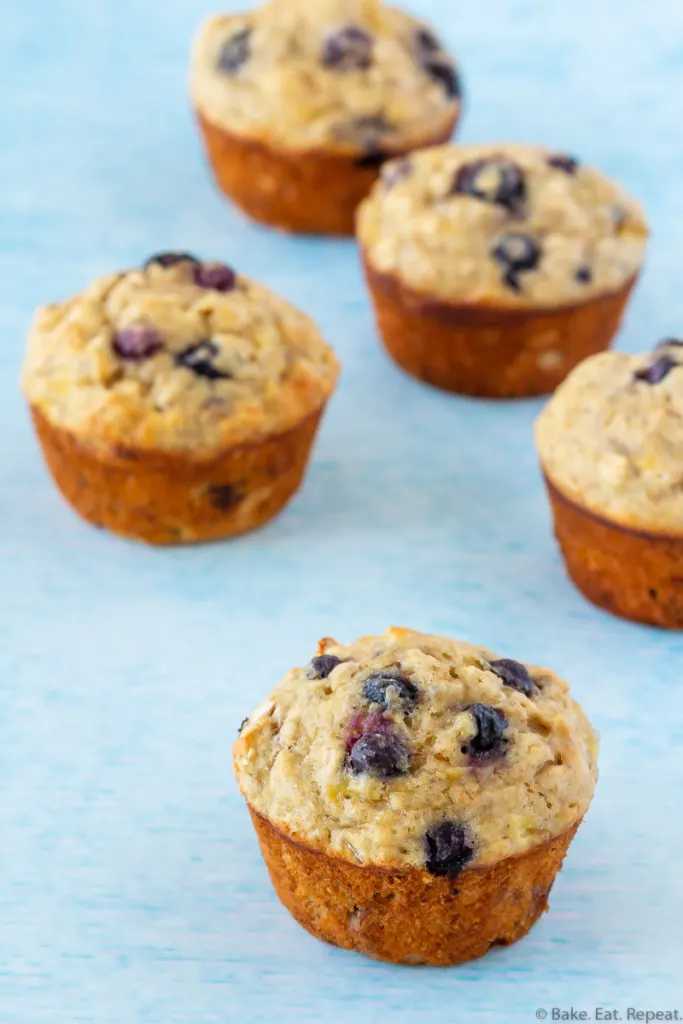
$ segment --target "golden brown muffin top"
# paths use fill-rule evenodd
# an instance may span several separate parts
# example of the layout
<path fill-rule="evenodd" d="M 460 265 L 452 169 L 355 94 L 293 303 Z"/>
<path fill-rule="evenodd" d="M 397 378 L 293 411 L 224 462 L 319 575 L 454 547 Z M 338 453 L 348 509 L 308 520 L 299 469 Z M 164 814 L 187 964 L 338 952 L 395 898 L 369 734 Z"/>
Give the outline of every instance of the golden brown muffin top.
<path fill-rule="evenodd" d="M 241 791 L 252 808 L 284 831 L 311 846 L 360 864 L 427 868 L 437 874 L 454 874 L 467 864 L 486 864 L 524 851 L 561 833 L 580 820 L 590 804 L 596 780 L 597 738 L 582 710 L 571 698 L 568 685 L 550 671 L 499 658 L 481 647 L 394 627 L 381 637 L 365 637 L 347 646 L 326 638 L 308 667 L 293 669 L 244 724 L 234 750 L 235 772 Z"/>
<path fill-rule="evenodd" d="M 374 0 L 272 0 L 247 14 L 214 17 L 203 25 L 194 43 L 191 67 L 191 90 L 195 106 L 212 124 L 292 150 L 323 148 L 370 155 L 413 147 L 447 131 L 460 105 L 460 85 L 457 69 L 430 28 L 394 8 Z"/>
<path fill-rule="evenodd" d="M 142 267 L 99 278 L 75 298 L 38 309 L 29 336 L 22 381 L 27 400 L 53 424 L 69 431 L 92 446 L 111 445 L 148 450 L 187 451 L 201 458 L 231 445 L 286 431 L 322 407 L 334 388 L 339 364 L 311 320 L 284 300 L 218 262 L 201 262 L 187 253 L 159 253 Z"/>
<path fill-rule="evenodd" d="M 416 290 L 449 302 L 513 307 L 573 304 L 621 289 L 641 268 L 648 230 L 639 207 L 615 183 L 569 156 L 536 146 L 502 143 L 481 145 L 448 145 L 430 149 L 384 165 L 381 180 L 359 209 L 358 237 L 374 270 L 394 275 Z"/>
<path fill-rule="evenodd" d="M 667 339 L 648 355 L 631 355 L 619 352 L 605 352 L 584 361 L 567 377 L 541 414 L 535 426 L 539 453 L 546 472 L 564 493 L 586 507 L 626 525 L 683 536 L 683 340 Z"/>

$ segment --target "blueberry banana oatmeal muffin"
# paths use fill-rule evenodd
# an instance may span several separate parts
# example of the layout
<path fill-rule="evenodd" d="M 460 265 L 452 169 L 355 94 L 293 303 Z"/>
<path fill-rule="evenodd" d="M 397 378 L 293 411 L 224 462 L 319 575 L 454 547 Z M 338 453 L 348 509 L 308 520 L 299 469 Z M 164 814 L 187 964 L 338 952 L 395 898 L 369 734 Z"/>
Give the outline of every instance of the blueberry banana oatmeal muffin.
<path fill-rule="evenodd" d="M 532 146 L 499 144 L 437 147 L 385 165 L 381 179 L 358 213 L 358 234 L 382 340 L 396 362 L 414 376 L 436 386 L 465 394 L 495 397 L 535 396 L 552 391 L 576 363 L 608 346 L 616 332 L 644 256 L 648 230 L 639 207 L 608 179 L 567 155 Z"/>
<path fill-rule="evenodd" d="M 355 209 L 368 193 L 385 159 L 449 139 L 460 114 L 460 80 L 455 64 L 435 34 L 426 26 L 401 11 L 374 0 L 272 0 L 249 13 L 214 17 L 203 25 L 193 46 L 190 91 L 217 185 L 250 216 L 275 227 L 304 233 L 353 234 Z"/>
<path fill-rule="evenodd" d="M 538 448 L 554 516 L 555 530 L 571 579 L 590 600 L 605 609 L 629 619 L 668 628 L 683 628 L 683 340 L 671 338 L 662 341 L 650 354 L 636 356 L 619 352 L 603 353 L 586 361 L 574 370 L 539 417 L 536 430 Z"/>
<path fill-rule="evenodd" d="M 243 725 L 233 754 L 236 777 L 249 809 L 277 896 L 300 923 L 320 939 L 395 963 L 451 965 L 483 955 L 494 944 L 510 944 L 525 935 L 547 906 L 548 894 L 570 843 L 592 799 L 596 778 L 597 738 L 581 708 L 572 700 L 567 684 L 550 671 L 502 658 L 478 646 L 393 627 L 382 637 L 365 637 L 348 646 L 324 638 L 308 667 L 292 670 Z"/>
<path fill-rule="evenodd" d="M 313 323 L 290 304 L 221 263 L 199 260 L 188 253 L 168 252 L 152 256 L 144 266 L 99 278 L 75 298 L 38 309 L 29 336 L 22 383 L 48 467 L 64 497 L 87 521 L 156 545 L 216 539 L 255 528 L 274 516 L 296 491 L 302 479 L 321 415 L 335 385 L 339 365 Z"/>

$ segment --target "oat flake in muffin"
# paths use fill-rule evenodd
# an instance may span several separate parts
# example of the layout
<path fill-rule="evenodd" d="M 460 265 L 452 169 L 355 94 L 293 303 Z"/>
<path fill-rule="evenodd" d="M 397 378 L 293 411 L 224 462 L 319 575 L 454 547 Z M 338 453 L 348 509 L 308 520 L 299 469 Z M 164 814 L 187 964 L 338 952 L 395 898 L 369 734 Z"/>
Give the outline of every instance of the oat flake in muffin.
<path fill-rule="evenodd" d="M 194 44 L 191 72 L 191 89 L 195 106 L 209 121 L 232 132 L 292 150 L 323 148 L 362 152 L 399 151 L 448 130 L 460 105 L 460 86 L 457 68 L 430 29 L 403 12 L 374 0 L 272 0 L 248 14 L 214 17 L 205 23 Z"/>
<path fill-rule="evenodd" d="M 571 698 L 567 684 L 547 669 L 528 667 L 469 644 L 394 628 L 381 637 L 365 637 L 346 647 L 328 638 L 307 668 L 293 669 L 243 725 L 235 750 L 235 770 L 241 790 L 253 810 L 306 845 L 362 865 L 427 868 L 431 874 L 455 876 L 464 866 L 486 865 L 537 846 L 575 826 L 588 808 L 595 786 L 597 739 L 584 713 Z"/>
<path fill-rule="evenodd" d="M 563 492 L 587 508 L 630 526 L 679 535 L 683 529 L 683 340 L 666 339 L 651 354 L 635 356 L 620 352 L 603 353 L 583 362 L 562 385 L 539 417 L 536 430 L 540 457 L 546 473 Z"/>
<path fill-rule="evenodd" d="M 621 289 L 641 269 L 648 229 L 639 206 L 608 178 L 568 156 L 539 147 L 503 143 L 471 146 L 450 145 L 433 148 L 383 167 L 383 179 L 360 209 L 358 226 L 359 238 L 367 259 L 376 271 L 396 276 L 406 285 L 433 298 L 465 304 L 555 306 L 574 304 Z"/>
<path fill-rule="evenodd" d="M 92 447 L 123 444 L 134 449 L 202 454 L 288 430 L 306 415 L 322 407 L 333 389 L 338 370 L 335 358 L 312 322 L 287 302 L 220 263 L 200 261 L 186 253 L 160 253 L 138 268 L 99 278 L 75 298 L 39 309 L 34 319 L 23 374 L 23 388 L 29 403 L 55 425 L 83 439 Z"/>

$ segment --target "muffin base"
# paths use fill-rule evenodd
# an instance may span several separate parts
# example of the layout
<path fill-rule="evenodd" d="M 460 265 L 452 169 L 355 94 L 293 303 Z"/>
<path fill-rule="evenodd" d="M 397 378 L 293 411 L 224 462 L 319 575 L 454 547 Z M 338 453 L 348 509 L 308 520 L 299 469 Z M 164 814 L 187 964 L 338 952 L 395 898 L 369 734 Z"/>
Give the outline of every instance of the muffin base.
<path fill-rule="evenodd" d="M 351 236 L 355 234 L 355 213 L 358 206 L 371 190 L 380 173 L 380 162 L 362 166 L 357 156 L 320 149 L 296 152 L 270 146 L 258 140 L 240 136 L 214 124 L 197 111 L 196 115 L 214 177 L 220 189 L 249 217 L 266 225 L 295 233 Z M 423 147 L 449 141 L 458 118 L 454 116 L 446 131 L 422 141 Z M 392 151 L 386 159 L 404 155 L 403 151 Z"/>
<path fill-rule="evenodd" d="M 613 614 L 633 621 L 670 629 L 683 629 L 683 536 L 672 536 L 631 528 L 596 514 L 566 496 L 546 473 L 545 479 L 554 518 L 555 533 L 563 555 L 568 574 L 579 590 L 595 605 Z"/>
<path fill-rule="evenodd" d="M 267 437 L 257 442 L 227 448 L 209 460 L 200 461 L 188 454 L 129 449 L 121 446 L 101 450 L 88 447 L 69 432 L 52 424 L 35 406 L 30 410 L 47 465 L 63 497 L 86 521 L 124 536 L 159 545 L 215 540 L 252 530 L 266 523 L 282 509 L 300 486 L 323 409 L 316 410 L 288 432 Z"/>
<path fill-rule="evenodd" d="M 455 880 L 437 877 L 418 869 L 396 870 L 355 864 L 306 847 L 281 831 L 250 807 L 250 813 L 269 874 L 279 899 L 301 925 L 318 939 L 391 963 L 440 966 L 454 965 L 483 956 L 493 945 L 510 945 L 523 937 L 548 907 L 548 895 L 579 822 L 557 837 L 518 856 L 507 858 L 492 865 L 463 870 Z"/>
<path fill-rule="evenodd" d="M 547 309 L 523 309 L 457 304 L 431 298 L 408 287 L 392 274 L 379 273 L 364 256 L 364 266 L 373 301 L 378 328 L 385 347 L 396 363 L 413 376 L 438 388 L 470 396 L 497 398 L 529 397 L 551 393 L 575 366 L 586 358 L 607 348 L 616 333 L 636 278 L 632 278 L 620 291 L 577 304 Z"/>

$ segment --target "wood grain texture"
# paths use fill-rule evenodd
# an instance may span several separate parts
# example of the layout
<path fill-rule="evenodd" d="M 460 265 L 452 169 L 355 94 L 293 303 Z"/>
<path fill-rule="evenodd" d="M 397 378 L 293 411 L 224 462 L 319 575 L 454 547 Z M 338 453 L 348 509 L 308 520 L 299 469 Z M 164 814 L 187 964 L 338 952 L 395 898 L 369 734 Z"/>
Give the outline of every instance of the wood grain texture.
<path fill-rule="evenodd" d="M 567 580 L 555 544 L 530 430 L 540 402 L 497 404 L 438 393 L 395 370 L 380 348 L 352 242 L 285 238 L 247 224 L 211 185 L 186 93 L 187 40 L 200 18 L 217 6 L 208 0 L 4 0 L 0 49 L 0 277 L 2 288 L 0 347 L 0 1019 L 3 1024 L 340 1024 L 531 1023 L 539 1006 L 683 1008 L 680 974 L 683 908 L 680 795 L 683 784 L 683 636 L 621 622 L 593 608 Z M 303 664 L 324 634 L 348 640 L 391 624 L 449 633 L 556 669 L 566 676 L 602 734 L 601 777 L 594 802 L 553 889 L 551 908 L 526 939 L 463 968 L 411 970 L 383 965 L 318 943 L 276 901 L 230 769 L 230 750 L 238 724 L 290 664 Z M 63 504 L 42 465 L 16 384 L 27 325 L 35 304 L 68 296 L 96 274 L 134 263 L 163 248 L 183 248 L 226 260 L 298 302 L 318 320 L 345 365 L 340 388 L 328 411 L 306 484 L 284 514 L 261 532 L 198 549 L 149 550 L 87 527 Z M 461 57 L 467 98 L 461 138 L 542 140 L 603 166 L 645 201 L 655 228 L 651 253 L 618 342 L 633 352 L 683 328 L 680 281 L 683 141 L 676 116 L 683 65 L 683 9 L 666 0 L 585 0 L 498 0 L 456 5 L 450 0 L 411 0 L 413 10 L 433 21 Z"/>

